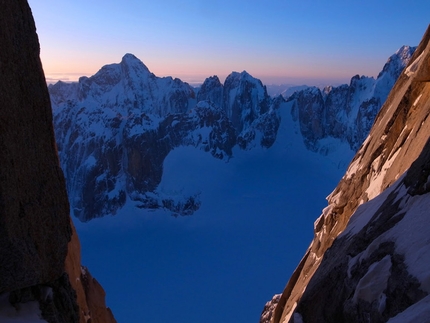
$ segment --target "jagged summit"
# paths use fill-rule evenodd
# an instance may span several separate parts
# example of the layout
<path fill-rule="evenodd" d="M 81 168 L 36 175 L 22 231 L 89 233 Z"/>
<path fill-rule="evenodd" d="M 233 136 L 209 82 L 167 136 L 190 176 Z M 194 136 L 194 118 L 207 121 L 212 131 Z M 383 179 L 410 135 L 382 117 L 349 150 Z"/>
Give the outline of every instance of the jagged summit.
<path fill-rule="evenodd" d="M 129 88 L 133 88 L 137 86 L 143 86 L 155 77 L 143 63 L 142 61 L 132 54 L 125 54 L 120 63 L 109 64 L 102 67 L 97 73 L 90 77 L 83 77 L 78 80 L 84 96 L 91 95 L 91 91 L 98 93 L 105 93 L 114 90 L 115 87 L 122 87 L 125 92 Z"/>
<path fill-rule="evenodd" d="M 392 73 L 397 74 L 398 69 L 403 70 L 404 66 L 408 63 L 412 55 L 415 51 L 417 47 L 407 46 L 405 45 L 401 47 L 391 56 L 390 56 L 383 68 L 383 70 L 379 73 L 377 78 L 380 78 L 383 74 L 388 72 L 389 71 Z"/>
<path fill-rule="evenodd" d="M 123 73 L 130 78 L 134 78 L 135 80 L 143 78 L 147 78 L 149 77 L 154 78 L 155 76 L 142 61 L 132 54 L 127 53 L 123 57 L 120 64 L 122 69 Z"/>
<path fill-rule="evenodd" d="M 415 47 L 404 46 L 389 58 L 378 78 L 356 75 L 351 78 L 350 83 L 335 87 L 326 87 L 322 90 L 315 87 L 309 87 L 290 96 L 287 101 L 293 102 L 292 114 L 298 121 L 307 147 L 311 150 L 323 153 L 328 150 L 324 142 L 329 138 L 333 138 L 349 144 L 352 150 L 357 151 L 369 132 L 377 113 L 386 99 L 395 82 L 415 51 Z"/>
<path fill-rule="evenodd" d="M 96 74 L 90 77 L 81 77 L 77 83 L 70 83 L 58 82 L 49 87 L 53 102 L 57 104 L 63 104 L 66 92 L 69 101 L 73 101 L 87 107 L 97 108 L 102 106 L 113 109 L 117 112 L 125 115 L 133 113 L 132 111 L 136 110 L 140 113 L 143 108 L 146 113 L 153 114 L 159 116 L 169 113 L 183 112 L 188 110 L 195 98 L 195 94 L 193 88 L 189 85 L 181 80 L 168 77 L 161 78 L 156 76 L 137 58 L 132 54 L 125 54 L 120 63 L 116 63 L 103 66 Z"/>
<path fill-rule="evenodd" d="M 219 107 L 222 100 L 222 96 L 223 86 L 218 77 L 218 76 L 215 75 L 210 77 L 206 78 L 199 90 L 198 94 L 197 95 L 197 102 L 204 101 L 209 101 L 218 105 Z"/>
<path fill-rule="evenodd" d="M 229 74 L 227 78 L 230 78 L 238 81 L 241 80 L 249 80 L 253 81 L 258 80 L 253 77 L 245 70 L 241 72 L 234 71 Z"/>
<path fill-rule="evenodd" d="M 237 131 L 241 132 L 244 128 L 248 126 L 260 115 L 267 112 L 269 109 L 271 99 L 267 93 L 267 91 L 260 80 L 253 77 L 245 71 L 240 73 L 236 72 L 231 73 L 226 79 L 224 83 L 223 106 Z"/>
<path fill-rule="evenodd" d="M 255 145 L 269 147 L 273 144 L 279 124 L 279 116 L 275 109 L 270 109 L 272 102 L 261 82 L 245 72 L 231 74 L 223 86 L 216 75 L 207 79 L 196 96 L 193 88 L 181 80 L 168 77 L 161 78 L 153 75 L 141 61 L 131 54 L 126 54 L 120 63 L 103 66 L 95 75 L 88 78 L 81 78 L 78 83 L 67 84 L 62 82 L 50 86 L 59 151 L 68 182 L 68 189 L 74 214 L 83 221 L 113 213 L 124 206 L 127 201 L 133 201 L 141 208 L 165 208 L 182 215 L 192 214 L 199 206 L 198 196 L 185 196 L 180 200 L 173 200 L 168 196 L 162 196 L 155 191 L 162 178 L 164 158 L 177 146 L 192 146 L 209 152 L 216 158 L 227 160 L 232 157 L 232 148 L 237 145 L 244 149 Z"/>

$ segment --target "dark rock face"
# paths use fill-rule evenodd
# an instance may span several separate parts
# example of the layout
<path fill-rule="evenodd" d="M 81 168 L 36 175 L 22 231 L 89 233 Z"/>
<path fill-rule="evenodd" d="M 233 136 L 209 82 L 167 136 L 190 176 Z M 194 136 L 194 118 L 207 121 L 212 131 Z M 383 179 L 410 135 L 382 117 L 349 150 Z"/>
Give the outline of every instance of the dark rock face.
<path fill-rule="evenodd" d="M 11 305 L 17 309 L 19 309 L 21 305 L 30 302 L 37 302 L 43 319 L 49 322 L 79 322 L 79 308 L 76 302 L 76 296 L 70 284 L 68 275 L 65 272 L 60 278 L 42 285 L 35 285 L 30 287 L 12 291 L 9 295 L 9 301 Z"/>
<path fill-rule="evenodd" d="M 227 115 L 232 122 L 237 132 L 240 133 L 243 129 L 248 127 L 255 120 L 261 115 L 267 112 L 270 106 L 270 99 L 265 88 L 260 81 L 251 77 L 247 72 L 243 71 L 242 73 L 233 72 L 226 78 L 224 86 L 222 107 L 226 111 Z"/>
<path fill-rule="evenodd" d="M 430 287 L 427 282 L 430 276 L 427 264 L 430 260 L 430 256 L 424 251 L 428 249 L 428 225 L 430 157 L 430 127 L 428 121 L 430 106 L 430 83 L 422 81 L 430 79 L 428 64 L 430 60 L 430 27 L 409 63 L 400 76 L 383 107 L 377 116 L 369 135 L 355 156 L 343 178 L 328 199 L 329 204 L 315 224 L 315 236 L 308 250 L 285 288 L 274 313 L 272 322 L 385 322 L 415 322 L 429 320 L 427 303 Z"/>
<path fill-rule="evenodd" d="M 278 114 L 279 105 L 277 105 L 278 101 L 274 101 L 271 107 L 271 110 L 263 114 L 258 118 L 249 126 L 244 130 L 240 134 L 237 139 L 237 143 L 240 148 L 245 150 L 253 148 L 257 145 L 266 148 L 270 148 L 274 144 L 277 135 L 281 120 Z"/>
<path fill-rule="evenodd" d="M 99 319 L 94 315 L 84 316 L 81 308 L 85 302 L 77 301 L 78 296 L 73 286 L 77 281 L 71 271 L 66 272 L 66 262 L 74 262 L 73 267 L 80 267 L 80 248 L 71 248 L 71 240 L 78 246 L 78 240 L 69 216 L 69 206 L 64 177 L 60 167 L 54 137 L 50 99 L 39 56 L 39 44 L 35 26 L 30 9 L 26 0 L 0 0 L 0 73 L 2 77 L 0 81 L 0 149 L 2 153 L 0 160 L 0 297 L 9 300 L 1 303 L 11 313 L 15 308 L 14 317 L 19 320 L 23 314 L 20 309 L 29 303 L 37 305 L 42 319 L 50 323 L 87 323 L 89 318 L 94 322 L 115 322 L 111 313 L 104 308 L 105 313 L 109 312 L 111 320 Z M 99 295 L 99 288 L 91 292 Z"/>
<path fill-rule="evenodd" d="M 268 96 L 267 91 L 260 80 L 254 78 L 245 71 L 241 73 L 233 72 L 226 78 L 224 86 L 221 84 L 217 76 L 207 78 L 199 91 L 197 96 L 198 102 L 205 101 L 224 111 L 234 128 L 237 134 L 237 144 L 242 149 L 250 149 L 258 145 L 267 148 L 271 147 L 275 141 L 280 122 L 278 110 L 284 101 L 281 96 L 273 100 Z"/>
<path fill-rule="evenodd" d="M 298 117 L 301 132 L 304 138 L 304 141 L 307 148 L 313 151 L 318 151 L 317 141 L 325 136 L 325 130 L 322 124 L 323 120 L 324 106 L 323 98 L 321 93 L 317 88 L 313 87 L 300 92 L 292 96 L 297 100 L 296 104 L 296 108 L 298 112 L 297 119 Z"/>
<path fill-rule="evenodd" d="M 67 245 L 71 235 L 69 220 L 69 206 L 65 188 L 65 182 L 59 165 L 55 147 L 49 97 L 39 56 L 39 44 L 33 19 L 27 2 L 22 0 L 12 1 L 0 1 L 1 8 L 0 31 L 0 71 L 2 78 L 0 85 L 0 149 L 2 153 L 0 160 L 0 244 L 1 248 L 0 283 L 0 292 L 10 291 L 51 281 L 61 276 L 64 270 L 64 262 L 67 252 Z"/>

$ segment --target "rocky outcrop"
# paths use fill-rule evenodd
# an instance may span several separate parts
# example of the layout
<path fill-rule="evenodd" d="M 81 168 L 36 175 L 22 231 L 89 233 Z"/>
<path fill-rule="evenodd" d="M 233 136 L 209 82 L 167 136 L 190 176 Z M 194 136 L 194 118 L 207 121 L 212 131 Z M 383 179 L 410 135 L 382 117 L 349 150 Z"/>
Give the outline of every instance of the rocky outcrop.
<path fill-rule="evenodd" d="M 81 265 L 81 246 L 72 221 L 71 226 L 73 234 L 68 245 L 68 252 L 65 263 L 65 270 L 69 278 L 70 283 L 73 289 L 76 293 L 76 298 L 79 309 L 79 323 L 117 323 L 110 309 L 106 307 L 105 298 L 105 292 L 100 284 L 92 276 L 87 268 Z"/>
<path fill-rule="evenodd" d="M 273 296 L 272 300 L 268 301 L 265 305 L 261 315 L 260 318 L 260 323 L 270 323 L 275 309 L 278 304 L 279 300 L 281 296 L 280 294 L 277 294 Z"/>
<path fill-rule="evenodd" d="M 403 73 L 402 73 L 377 117 L 368 137 L 362 145 L 339 184 L 328 198 L 329 204 L 315 224 L 315 236 L 308 250 L 290 279 L 275 310 L 272 322 L 387 322 L 414 322 L 429 316 L 425 304 L 430 290 L 428 283 L 430 276 L 427 264 L 430 260 L 428 253 L 428 221 L 426 214 L 429 206 L 428 171 L 430 167 L 428 139 L 430 135 L 428 119 L 430 112 L 430 76 L 429 72 L 430 52 L 430 27 Z"/>
<path fill-rule="evenodd" d="M 292 114 L 299 124 L 307 149 L 325 154 L 325 148 L 320 140 L 330 137 L 346 141 L 355 152 L 367 136 L 377 114 L 397 79 L 415 51 L 415 47 L 403 46 L 394 54 L 390 57 L 377 78 L 356 75 L 351 80 L 349 85 L 345 84 L 337 87 L 327 87 L 323 89 L 312 87 L 299 91 L 290 96 L 287 100 L 294 102 Z"/>
<path fill-rule="evenodd" d="M 223 99 L 222 106 L 238 133 L 247 128 L 261 115 L 262 115 L 269 111 L 271 101 L 264 86 L 261 81 L 254 78 L 245 71 L 241 73 L 233 72 L 225 80 L 223 91 Z"/>
<path fill-rule="evenodd" d="M 70 224 L 69 207 L 64 178 L 59 164 L 54 137 L 50 100 L 39 56 L 40 49 L 33 18 L 26 0 L 1 0 L 0 25 L 0 72 L 2 76 L 0 83 L 0 147 L 2 154 L 0 161 L 0 291 L 1 299 L 9 299 L 1 306 L 11 306 L 10 315 L 19 319 L 22 312 L 29 313 L 28 308 L 32 308 L 31 314 L 37 317 L 41 317 L 48 322 L 87 322 L 79 311 L 80 303 L 76 301 L 76 292 L 72 287 L 74 278 L 65 271 L 66 258 L 78 256 L 79 250 L 71 250 L 69 240 L 77 239 L 76 234 Z"/>
<path fill-rule="evenodd" d="M 206 78 L 204 82 L 200 88 L 197 94 L 197 102 L 204 101 L 210 102 L 210 103 L 215 105 L 221 108 L 222 107 L 223 93 L 223 86 L 217 75 Z"/>

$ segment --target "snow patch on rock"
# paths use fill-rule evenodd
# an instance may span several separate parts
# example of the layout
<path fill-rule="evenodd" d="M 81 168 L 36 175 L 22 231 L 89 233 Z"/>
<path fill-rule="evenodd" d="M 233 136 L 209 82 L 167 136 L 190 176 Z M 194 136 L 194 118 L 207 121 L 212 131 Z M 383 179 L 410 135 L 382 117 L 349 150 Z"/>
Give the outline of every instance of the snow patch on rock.
<path fill-rule="evenodd" d="M 359 298 L 365 301 L 371 303 L 376 300 L 384 300 L 383 293 L 387 286 L 388 279 L 390 275 L 391 265 L 392 267 L 391 257 L 387 254 L 381 261 L 373 263 L 369 268 L 367 272 L 360 280 L 356 288 L 353 296 L 353 300 L 356 304 Z"/>

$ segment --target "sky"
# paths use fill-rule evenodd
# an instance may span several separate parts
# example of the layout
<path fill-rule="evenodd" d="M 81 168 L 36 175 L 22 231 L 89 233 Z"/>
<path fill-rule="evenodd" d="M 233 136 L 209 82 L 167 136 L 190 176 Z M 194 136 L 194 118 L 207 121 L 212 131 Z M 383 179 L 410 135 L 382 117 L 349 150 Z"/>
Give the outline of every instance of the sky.
<path fill-rule="evenodd" d="M 41 47 L 41 57 L 47 81 L 63 80 L 75 81 L 81 76 L 92 76 L 104 65 L 119 62 L 124 54 L 131 53 L 138 57 L 156 76 L 173 76 L 190 83 L 202 83 L 207 76 L 218 75 L 222 80 L 233 71 L 246 71 L 266 84 L 312 84 L 324 82 L 329 84 L 344 83 L 356 74 L 376 77 L 389 56 L 403 45 L 417 46 L 429 23 L 430 1 L 422 0 L 399 1 L 395 0 L 324 0 L 274 0 L 270 1 L 252 0 L 187 0 L 183 1 L 173 0 L 92 0 L 28 0 L 35 19 Z"/>

